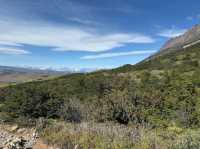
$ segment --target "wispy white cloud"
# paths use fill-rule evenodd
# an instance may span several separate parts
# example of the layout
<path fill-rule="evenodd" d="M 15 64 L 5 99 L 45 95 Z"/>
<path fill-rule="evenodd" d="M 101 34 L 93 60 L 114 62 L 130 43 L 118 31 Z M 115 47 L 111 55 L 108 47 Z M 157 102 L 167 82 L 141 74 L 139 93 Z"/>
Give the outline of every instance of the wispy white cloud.
<path fill-rule="evenodd" d="M 73 18 L 69 18 L 68 20 L 74 22 L 85 25 L 95 26 L 99 25 L 103 25 L 100 23 L 95 21 L 83 19 L 76 17 L 71 17 Z"/>
<path fill-rule="evenodd" d="M 154 50 L 145 50 L 141 51 L 137 51 L 125 52 L 111 53 L 105 53 L 93 55 L 89 55 L 81 57 L 81 59 L 89 60 L 92 59 L 96 59 L 109 58 L 122 56 L 137 55 L 151 54 L 157 52 Z"/>
<path fill-rule="evenodd" d="M 188 16 L 187 15 L 186 20 L 191 21 L 200 19 L 200 14 L 197 14 L 193 16 Z"/>
<path fill-rule="evenodd" d="M 28 44 L 38 46 L 44 46 L 53 47 L 57 51 L 81 51 L 100 52 L 109 50 L 114 48 L 121 47 L 125 46 L 126 44 L 133 43 L 152 43 L 155 41 L 152 37 L 138 33 L 112 33 L 100 34 L 97 29 L 92 31 L 88 31 L 82 28 L 66 26 L 62 26 L 54 24 L 50 24 L 42 22 L 16 23 L 14 22 L 0 21 L 0 41 L 10 45 L 17 44 Z"/>
<path fill-rule="evenodd" d="M 41 1 L 40 3 L 33 1 L 28 1 L 24 0 L 22 1 L 12 1 L 14 2 L 7 1 L 0 6 L 0 45 L 19 47 L 23 44 L 28 44 L 38 46 L 52 47 L 52 50 L 57 51 L 79 51 L 100 52 L 110 50 L 114 48 L 122 47 L 128 45 L 126 44 L 142 43 L 142 44 L 155 42 L 155 40 L 150 36 L 135 32 L 131 33 L 117 32 L 112 32 L 112 29 L 103 28 L 102 26 L 106 27 L 98 22 L 98 18 L 95 14 L 100 12 L 98 11 L 106 11 L 107 8 L 95 8 L 91 5 L 87 5 L 83 3 L 76 2 L 72 0 L 66 1 L 65 0 L 53 1 L 47 4 L 46 1 Z M 129 6 L 123 5 L 123 8 L 120 3 L 119 7 L 114 7 L 120 11 L 128 10 Z M 58 20 L 63 20 L 59 22 L 66 25 L 60 25 Z M 69 23 L 69 21 L 75 22 L 78 24 Z M 32 22 L 29 20 L 34 20 L 37 22 Z M 73 27 L 68 25 L 70 24 L 75 26 Z M 54 16 L 49 18 L 49 15 Z M 114 8 L 110 7 L 109 10 Z M 84 27 L 79 24 L 85 25 Z M 53 20 L 50 18 L 56 18 Z"/>
<path fill-rule="evenodd" d="M 193 16 L 190 16 L 186 17 L 186 20 L 192 21 L 194 18 Z"/>
<path fill-rule="evenodd" d="M 158 33 L 159 36 L 164 37 L 171 38 L 179 36 L 183 34 L 188 30 L 184 29 L 179 29 L 172 27 L 174 28 L 162 30 L 160 33 Z"/>
<path fill-rule="evenodd" d="M 21 46 L 21 44 L 13 43 L 15 42 L 4 41 L 0 41 L 0 46 Z"/>
<path fill-rule="evenodd" d="M 0 47 L 0 54 L 16 55 L 19 55 L 30 54 L 30 52 L 26 50 L 18 48 L 8 47 Z"/>

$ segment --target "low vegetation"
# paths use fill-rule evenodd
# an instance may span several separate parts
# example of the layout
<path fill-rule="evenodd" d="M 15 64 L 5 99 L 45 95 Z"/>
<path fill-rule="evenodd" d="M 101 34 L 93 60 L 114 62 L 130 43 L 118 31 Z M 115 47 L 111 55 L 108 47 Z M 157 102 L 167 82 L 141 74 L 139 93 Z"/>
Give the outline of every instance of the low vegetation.
<path fill-rule="evenodd" d="M 97 149 L 156 149 L 195 149 L 200 148 L 200 130 L 183 129 L 178 127 L 172 126 L 164 130 L 162 129 L 148 129 L 144 127 L 137 127 L 129 125 L 130 126 L 119 125 L 111 123 L 98 124 L 94 123 L 87 123 L 75 124 L 59 122 L 53 122 L 46 128 L 44 130 L 41 135 L 46 144 L 52 145 L 56 145 L 61 148 L 74 148 L 76 147 L 82 149 L 90 149 L 88 148 Z"/>
<path fill-rule="evenodd" d="M 69 133 L 70 129 L 54 126 L 47 127 L 44 131 L 43 136 L 48 142 L 52 142 L 59 145 L 63 145 L 62 139 L 56 139 L 64 135 L 65 140 L 69 140 L 69 145 L 82 144 L 82 148 L 88 148 L 87 144 L 95 145 L 95 148 L 105 148 L 109 143 L 111 148 L 144 148 L 156 148 L 151 146 L 166 146 L 166 148 L 184 148 L 188 145 L 191 148 L 199 148 L 199 139 L 198 135 L 200 123 L 200 45 L 196 45 L 180 51 L 175 51 L 162 56 L 151 59 L 140 63 L 134 66 L 128 65 L 117 69 L 106 71 L 102 71 L 85 74 L 73 74 L 46 81 L 27 83 L 0 89 L 0 119 L 5 122 L 9 122 L 16 121 L 20 119 L 37 119 L 42 117 L 46 119 L 51 119 L 74 123 L 81 123 L 85 122 L 97 124 L 111 122 L 126 125 L 130 125 L 146 128 L 140 131 L 147 131 L 141 140 L 143 140 L 136 143 L 128 137 L 121 138 L 117 136 L 109 138 L 110 134 L 102 135 L 95 131 L 91 133 L 82 129 L 75 133 Z M 168 133 L 168 129 L 175 131 L 176 135 Z"/>

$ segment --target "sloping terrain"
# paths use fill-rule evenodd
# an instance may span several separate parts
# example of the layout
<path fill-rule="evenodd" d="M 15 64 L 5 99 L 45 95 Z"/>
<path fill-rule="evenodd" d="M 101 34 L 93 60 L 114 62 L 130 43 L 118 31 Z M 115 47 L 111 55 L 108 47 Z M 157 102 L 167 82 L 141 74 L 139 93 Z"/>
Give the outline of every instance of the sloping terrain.
<path fill-rule="evenodd" d="M 188 48 L 192 46 L 200 43 L 200 25 L 196 25 L 190 29 L 182 35 L 174 38 L 172 38 L 165 43 L 157 53 L 153 55 L 149 58 L 147 60 L 151 59 L 155 57 L 163 55 L 171 52 L 172 51 L 182 50 Z"/>
<path fill-rule="evenodd" d="M 161 51 L 168 50 L 175 50 L 183 48 L 183 47 L 199 41 L 200 39 L 200 25 L 197 25 L 193 27 L 192 28 L 182 35 L 178 37 L 173 38 L 171 39 L 165 44 L 164 45 L 161 49 Z"/>
<path fill-rule="evenodd" d="M 53 80 L 27 83 L 0 89 L 1 111 L 1 117 L 8 121 L 11 120 L 22 117 L 35 119 L 41 117 L 57 119 L 62 119 L 69 122 L 94 121 L 98 122 L 115 121 L 125 124 L 132 123 L 155 126 L 167 126 L 173 124 L 186 127 L 195 127 L 200 125 L 200 120 L 198 115 L 200 115 L 200 43 L 178 51 L 174 51 L 164 55 L 138 64 L 134 66 L 129 65 L 116 69 L 85 74 L 74 74 L 63 76 Z"/>

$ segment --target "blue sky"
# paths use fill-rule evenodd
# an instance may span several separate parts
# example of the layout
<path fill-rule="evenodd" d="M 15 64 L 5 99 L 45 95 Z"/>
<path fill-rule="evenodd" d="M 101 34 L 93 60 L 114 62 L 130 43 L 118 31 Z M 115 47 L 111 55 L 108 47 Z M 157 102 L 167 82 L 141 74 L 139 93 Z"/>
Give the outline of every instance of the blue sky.
<path fill-rule="evenodd" d="M 105 0 L 0 0 L 0 65 L 15 66 L 25 66 L 60 69 L 65 67 L 74 69 L 87 68 L 111 68 L 120 66 L 126 64 L 134 64 L 140 61 L 159 50 L 162 45 L 170 38 L 183 34 L 187 29 L 200 22 L 200 0 L 170 0 L 166 1 L 156 0 Z"/>

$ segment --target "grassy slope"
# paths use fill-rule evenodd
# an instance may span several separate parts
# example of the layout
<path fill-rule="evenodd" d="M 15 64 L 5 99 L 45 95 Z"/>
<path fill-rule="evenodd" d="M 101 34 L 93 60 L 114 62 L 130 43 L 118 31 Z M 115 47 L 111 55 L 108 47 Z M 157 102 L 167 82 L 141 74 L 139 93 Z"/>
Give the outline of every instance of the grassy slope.
<path fill-rule="evenodd" d="M 160 69 L 158 70 L 171 69 L 180 68 L 186 65 L 191 66 L 192 63 L 195 62 L 199 62 L 200 60 L 200 44 L 196 44 L 198 45 L 195 45 L 186 49 L 184 49 L 177 51 L 173 51 L 162 56 L 153 57 L 153 58 L 147 61 L 144 61 L 133 66 L 129 65 L 124 66 L 126 67 L 121 67 L 117 69 L 113 70 L 116 72 L 126 72 L 142 70 L 149 70 Z"/>
<path fill-rule="evenodd" d="M 199 126 L 200 122 L 199 118 L 200 112 L 200 70 L 200 45 L 197 45 L 181 51 L 176 51 L 133 66 L 129 65 L 108 71 L 102 71 L 86 74 L 74 74 L 47 81 L 27 83 L 5 88 L 0 90 L 0 94 L 2 117 L 7 117 L 4 113 L 11 115 L 13 119 L 22 116 L 36 118 L 40 117 L 55 118 L 60 118 L 69 121 L 95 121 L 99 122 L 112 121 L 117 121 L 121 123 L 133 123 L 146 124 L 154 126 L 164 126 L 174 124 L 186 127 L 194 127 Z"/>

